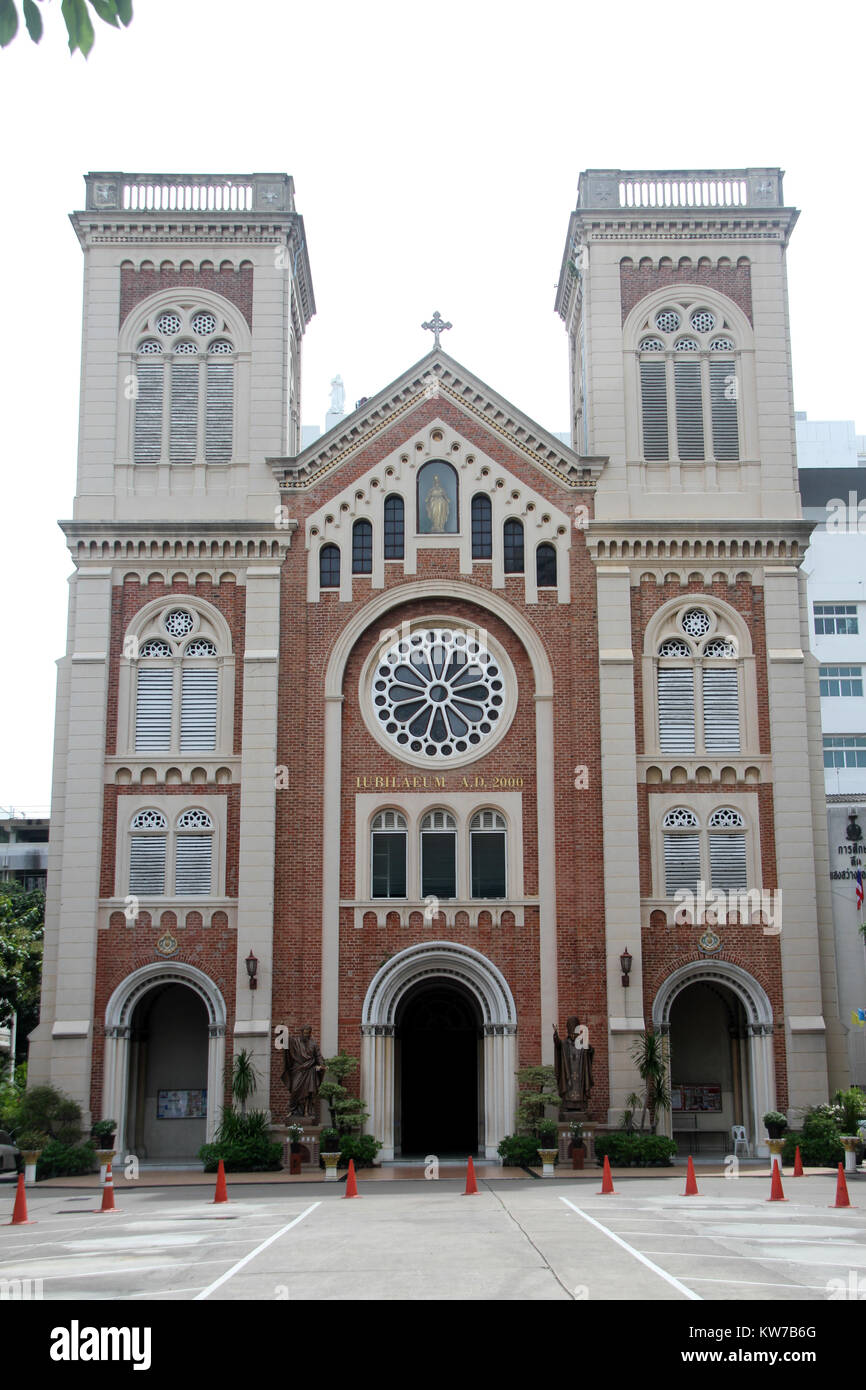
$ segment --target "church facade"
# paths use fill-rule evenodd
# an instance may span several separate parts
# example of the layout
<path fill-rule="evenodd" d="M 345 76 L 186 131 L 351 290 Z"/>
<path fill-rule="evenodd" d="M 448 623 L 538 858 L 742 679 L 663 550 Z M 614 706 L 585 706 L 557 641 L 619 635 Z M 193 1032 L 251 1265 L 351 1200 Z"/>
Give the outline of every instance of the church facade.
<path fill-rule="evenodd" d="M 668 1037 L 673 1131 L 726 1147 L 735 1123 L 759 1146 L 764 1112 L 822 1101 L 848 1077 L 836 996 L 816 669 L 809 655 L 801 561 L 809 540 L 797 489 L 784 253 L 797 213 L 784 205 L 778 168 L 670 173 L 584 172 L 567 233 L 556 304 L 568 337 L 573 446 L 541 427 L 443 350 L 437 314 L 433 350 L 303 451 L 300 447 L 301 342 L 315 307 L 304 231 L 288 176 L 87 175 L 86 209 L 72 216 L 86 258 L 79 478 L 73 519 L 63 523 L 73 560 L 67 654 L 60 660 L 42 1020 L 31 1038 L 31 1078 L 61 1085 L 93 1115 L 118 1119 L 118 1147 L 155 1161 L 191 1156 L 217 1126 L 237 1053 L 251 1054 L 260 1079 L 254 1103 L 285 1118 L 282 1037 L 310 1025 L 323 1054 L 350 1052 L 382 1157 L 470 1152 L 491 1157 L 516 1124 L 516 1070 L 554 1061 L 555 1035 L 576 1020 L 594 1052 L 586 1118 L 615 1127 L 639 1082 L 631 1050 L 648 1028 Z"/>

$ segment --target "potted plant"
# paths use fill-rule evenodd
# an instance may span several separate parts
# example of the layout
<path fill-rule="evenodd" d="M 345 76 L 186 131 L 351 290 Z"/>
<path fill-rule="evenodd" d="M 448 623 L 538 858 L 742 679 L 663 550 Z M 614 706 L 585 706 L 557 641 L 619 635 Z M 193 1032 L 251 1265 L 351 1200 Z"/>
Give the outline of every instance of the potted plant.
<path fill-rule="evenodd" d="M 771 1110 L 765 1113 L 762 1118 L 765 1128 L 770 1139 L 781 1139 L 787 1130 L 788 1126 L 786 1117 L 780 1112 Z"/>
<path fill-rule="evenodd" d="M 49 1141 L 49 1137 L 46 1133 L 36 1130 L 24 1130 L 17 1136 L 16 1141 L 24 1166 L 25 1183 L 30 1184 L 35 1182 L 36 1172 L 36 1165 L 45 1146 Z"/>
<path fill-rule="evenodd" d="M 91 1137 L 97 1149 L 105 1151 L 113 1149 L 117 1125 L 116 1119 L 104 1119 L 94 1122 L 91 1128 Z"/>
<path fill-rule="evenodd" d="M 303 1131 L 302 1127 L 296 1124 L 291 1124 L 287 1126 L 286 1134 L 289 1141 L 291 1154 L 298 1154 L 301 1150 L 301 1141 L 303 1137 Z"/>
<path fill-rule="evenodd" d="M 320 1132 L 319 1141 L 320 1153 L 334 1153 L 339 1152 L 340 1142 L 340 1135 L 336 1128 L 330 1127 L 326 1127 Z"/>

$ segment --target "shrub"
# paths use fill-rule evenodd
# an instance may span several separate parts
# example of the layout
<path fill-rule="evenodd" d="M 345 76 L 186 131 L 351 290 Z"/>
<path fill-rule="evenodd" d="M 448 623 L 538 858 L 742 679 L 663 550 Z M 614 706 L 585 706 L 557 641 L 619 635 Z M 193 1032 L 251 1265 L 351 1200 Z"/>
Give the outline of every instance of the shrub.
<path fill-rule="evenodd" d="M 270 1127 L 269 1112 L 261 1110 L 254 1110 L 238 1115 L 230 1105 L 224 1108 L 220 1124 L 216 1132 L 215 1139 L 217 1143 L 235 1143 L 250 1140 L 268 1141 L 270 1137 Z"/>
<path fill-rule="evenodd" d="M 356 1167 L 367 1167 L 372 1166 L 382 1144 L 372 1135 L 343 1134 L 340 1138 L 340 1154 L 339 1167 L 348 1166 L 349 1159 L 353 1159 Z"/>
<path fill-rule="evenodd" d="M 540 1161 L 538 1151 L 538 1141 L 534 1136 L 520 1135 L 511 1135 L 504 1137 L 496 1150 L 507 1166 L 518 1167 L 537 1167 Z"/>
<path fill-rule="evenodd" d="M 40 1180 L 65 1176 L 72 1176 L 90 1173 L 98 1169 L 98 1164 L 94 1148 L 90 1143 L 78 1144 L 67 1144 L 53 1138 L 45 1146 L 37 1163 L 36 1178 Z"/>
<path fill-rule="evenodd" d="M 782 1151 L 782 1162 L 793 1163 L 796 1146 L 800 1148 L 802 1162 L 807 1166 L 818 1167 L 834 1167 L 844 1160 L 844 1149 L 840 1141 L 837 1120 L 832 1107 L 818 1106 L 804 1112 L 801 1131 L 788 1132 Z"/>
<path fill-rule="evenodd" d="M 677 1151 L 675 1141 L 664 1136 L 635 1132 L 618 1131 L 597 1135 L 595 1144 L 596 1154 L 600 1160 L 607 1156 L 614 1166 L 670 1166 Z"/>
<path fill-rule="evenodd" d="M 853 1086 L 845 1090 L 836 1090 L 833 1099 L 834 1107 L 837 1112 L 840 1132 L 849 1135 L 856 1135 L 860 1126 L 866 1119 L 866 1095 L 858 1086 Z"/>
<path fill-rule="evenodd" d="M 274 1171 L 281 1168 L 282 1144 L 262 1138 L 244 1138 L 229 1142 L 218 1142 L 201 1146 L 198 1155 L 203 1164 L 205 1172 L 215 1172 L 221 1158 L 226 1172 L 241 1172 Z"/>
<path fill-rule="evenodd" d="M 22 1129 L 42 1131 L 68 1147 L 74 1146 L 81 1137 L 81 1110 L 76 1102 L 52 1086 L 45 1085 L 30 1088 L 22 1094 L 18 1107 L 18 1127 Z"/>

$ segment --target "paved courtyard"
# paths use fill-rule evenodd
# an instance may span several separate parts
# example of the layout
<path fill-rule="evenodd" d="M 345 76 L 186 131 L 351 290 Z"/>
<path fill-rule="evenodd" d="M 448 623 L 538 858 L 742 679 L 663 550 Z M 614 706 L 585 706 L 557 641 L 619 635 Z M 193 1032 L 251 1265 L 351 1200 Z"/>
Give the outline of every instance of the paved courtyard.
<path fill-rule="evenodd" d="M 116 1215 L 97 1215 L 100 1197 L 97 1187 L 31 1187 L 26 1195 L 32 1226 L 0 1226 L 0 1280 L 42 1280 L 36 1287 L 45 1300 L 492 1300 L 819 1301 L 866 1296 L 866 1181 L 851 1181 L 852 1209 L 834 1209 L 835 1176 L 785 1177 L 786 1203 L 768 1204 L 769 1180 L 764 1174 L 730 1179 L 699 1175 L 700 1196 L 684 1198 L 682 1177 L 616 1177 L 617 1196 L 599 1196 L 600 1172 L 575 1179 L 545 1180 L 481 1178 L 479 1195 L 465 1198 L 461 1180 L 367 1182 L 360 1176 L 360 1200 L 343 1200 L 344 1184 L 229 1183 L 229 1204 L 212 1205 L 213 1182 L 160 1187 L 128 1185 L 118 1189 Z M 0 1191 L 0 1222 L 10 1219 L 14 1190 L 6 1184 Z"/>

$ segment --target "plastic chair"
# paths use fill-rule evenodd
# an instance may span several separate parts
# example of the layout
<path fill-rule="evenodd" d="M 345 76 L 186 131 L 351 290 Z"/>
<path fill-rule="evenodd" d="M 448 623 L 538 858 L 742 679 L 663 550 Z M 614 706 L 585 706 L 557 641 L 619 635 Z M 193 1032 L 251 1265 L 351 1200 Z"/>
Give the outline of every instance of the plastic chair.
<path fill-rule="evenodd" d="M 735 1125 L 731 1127 L 731 1135 L 733 1143 L 733 1150 L 736 1157 L 739 1145 L 743 1145 L 747 1158 L 750 1153 L 750 1148 L 745 1127 L 741 1125 Z"/>

